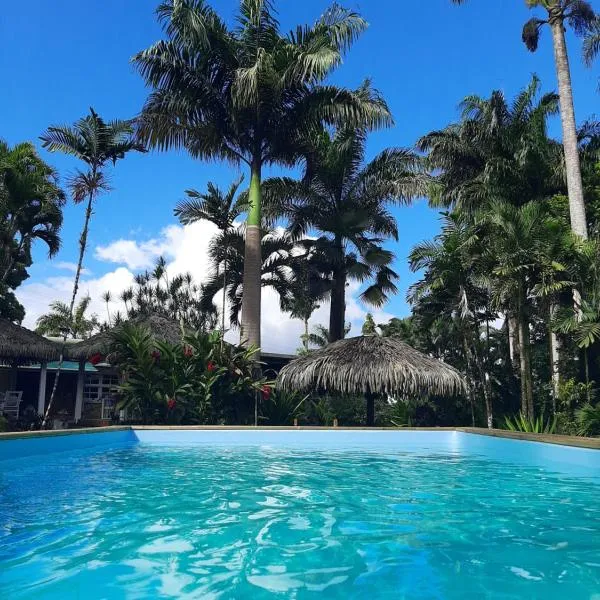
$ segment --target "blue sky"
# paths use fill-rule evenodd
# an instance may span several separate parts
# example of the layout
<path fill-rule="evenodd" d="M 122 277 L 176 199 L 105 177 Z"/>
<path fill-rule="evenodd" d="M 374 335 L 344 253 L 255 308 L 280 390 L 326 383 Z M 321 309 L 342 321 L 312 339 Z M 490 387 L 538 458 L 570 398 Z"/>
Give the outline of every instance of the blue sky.
<path fill-rule="evenodd" d="M 337 84 L 354 87 L 368 76 L 387 99 L 397 123 L 393 128 L 372 134 L 368 147 L 369 158 L 387 146 L 411 146 L 418 137 L 455 119 L 457 103 L 468 94 L 488 95 L 492 89 L 502 89 L 509 98 L 527 83 L 532 73 L 538 73 L 547 92 L 556 88 L 549 31 L 545 31 L 537 54 L 528 54 L 520 39 L 521 26 L 531 15 L 523 0 L 471 0 L 466 6 L 454 7 L 449 0 L 406 1 L 384 0 L 358 2 L 351 0 L 342 5 L 358 10 L 371 25 L 347 56 L 344 64 L 331 79 Z M 12 144 L 26 140 L 36 141 L 47 125 L 69 123 L 84 115 L 92 105 L 105 118 L 126 118 L 137 114 L 148 92 L 128 60 L 163 35 L 154 16 L 155 1 L 149 0 L 126 1 L 120 0 L 34 0 L 3 5 L 0 34 L 5 49 L 0 56 L 0 68 L 5 83 L 0 99 L 0 136 Z M 100 200 L 93 220 L 87 266 L 91 277 L 99 277 L 118 268 L 120 263 L 99 259 L 95 249 L 123 239 L 137 245 L 160 240 L 163 227 L 176 224 L 171 211 L 186 187 L 203 188 L 209 179 L 225 186 L 238 174 L 236 168 L 226 164 L 194 162 L 182 153 L 152 153 L 124 159 L 110 176 L 114 191 Z M 407 287 L 416 279 L 406 265 L 406 256 L 413 244 L 433 236 L 439 228 L 437 214 L 422 201 L 411 206 L 394 209 L 399 225 L 401 241 L 390 245 L 397 255 L 396 269 L 400 275 L 400 293 L 385 308 L 386 313 L 401 315 L 409 313 L 404 298 Z M 69 205 L 64 213 L 63 248 L 54 262 L 47 261 L 42 248 L 37 249 L 25 301 L 28 305 L 35 294 L 36 306 L 27 306 L 34 315 L 43 303 L 51 302 L 52 286 L 41 286 L 51 278 L 67 275 L 60 263 L 76 261 L 77 239 L 83 219 L 83 207 Z M 598 100 L 598 68 L 585 69 L 580 62 L 580 40 L 569 37 L 577 118 L 580 122 L 595 113 Z M 329 4 L 326 0 L 276 1 L 283 30 L 316 19 Z M 42 151 L 42 155 L 61 172 L 63 182 L 78 164 L 71 158 Z M 233 18 L 236 0 L 213 0 L 213 4 L 226 19 Z M 559 137 L 559 123 L 552 123 L 552 132 Z"/>

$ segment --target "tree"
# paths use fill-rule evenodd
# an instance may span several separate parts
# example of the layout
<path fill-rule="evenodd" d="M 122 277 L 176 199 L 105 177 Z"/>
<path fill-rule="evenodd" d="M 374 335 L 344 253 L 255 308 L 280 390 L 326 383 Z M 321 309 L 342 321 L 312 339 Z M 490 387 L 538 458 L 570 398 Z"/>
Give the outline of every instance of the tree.
<path fill-rule="evenodd" d="M 201 193 L 193 189 L 186 190 L 187 200 L 179 202 L 174 212 L 182 224 L 186 225 L 203 220 L 213 223 L 223 235 L 223 240 L 229 240 L 228 234 L 234 230 L 235 221 L 249 209 L 245 198 L 236 195 L 244 177 L 241 177 L 231 184 L 227 192 L 223 192 L 213 183 L 209 181 L 207 192 Z M 225 318 L 226 296 L 228 281 L 229 247 L 223 248 L 222 266 L 223 292 L 221 312 L 221 328 L 224 336 L 225 328 Z"/>
<path fill-rule="evenodd" d="M 37 319 L 36 328 L 38 334 L 56 337 L 70 337 L 73 339 L 85 339 L 91 336 L 95 330 L 99 328 L 100 324 L 96 314 L 92 314 L 89 318 L 85 316 L 91 302 L 91 297 L 87 296 L 81 300 L 72 315 L 69 310 L 69 305 L 60 301 L 55 301 L 50 304 L 51 311 L 41 316 Z"/>
<path fill-rule="evenodd" d="M 63 219 L 62 210 L 65 199 L 64 191 L 58 186 L 58 177 L 55 170 L 40 159 L 33 145 L 29 143 L 18 144 L 12 147 L 0 140 L 0 317 L 21 321 L 25 312 L 12 292 L 28 276 L 27 269 L 32 263 L 31 250 L 33 243 L 37 240 L 45 243 L 50 258 L 56 254 L 60 247 L 60 231 Z"/>
<path fill-rule="evenodd" d="M 373 127 L 391 124 L 390 114 L 381 101 L 367 102 L 348 91 L 320 84 L 341 61 L 343 54 L 366 27 L 366 22 L 357 14 L 334 5 L 312 26 L 300 26 L 285 36 L 281 32 L 270 0 L 241 0 L 236 27 L 231 30 L 214 10 L 201 0 L 165 0 L 156 11 L 168 37 L 138 54 L 132 60 L 148 85 L 154 90 L 146 102 L 139 120 L 139 135 L 149 145 L 163 149 L 183 146 L 192 156 L 203 159 L 219 159 L 247 166 L 251 172 L 244 267 L 244 291 L 241 336 L 248 345 L 260 346 L 261 252 L 261 180 L 263 166 L 272 164 L 295 165 L 299 159 L 301 149 L 298 141 L 323 120 L 331 124 L 344 121 L 368 124 Z"/>
<path fill-rule="evenodd" d="M 226 258 L 228 263 L 228 273 L 226 294 L 229 302 L 229 321 L 231 326 L 236 327 L 240 326 L 240 312 L 243 313 L 245 246 L 247 228 L 237 228 L 225 233 L 218 234 L 211 242 L 209 248 L 209 255 L 214 266 L 208 278 L 203 287 L 201 306 L 208 311 L 213 304 L 214 298 L 223 288 L 223 280 L 220 274 L 223 270 L 222 266 Z M 289 237 L 261 227 L 262 234 L 261 245 L 262 264 L 261 269 L 261 286 L 274 288 L 279 294 L 281 299 L 287 297 L 290 292 L 289 271 L 293 244 Z M 240 342 L 245 342 L 240 331 Z"/>
<path fill-rule="evenodd" d="M 207 305 L 202 301 L 203 287 L 195 283 L 191 273 L 181 273 L 169 278 L 165 257 L 159 257 L 153 270 L 137 274 L 134 279 L 135 285 L 123 291 L 120 297 L 125 306 L 125 313 L 128 319 L 132 319 L 154 315 L 159 315 L 181 323 L 194 330 L 209 331 L 216 327 L 217 319 L 217 313 L 213 305 Z"/>
<path fill-rule="evenodd" d="M 381 306 L 396 289 L 394 282 L 397 276 L 390 266 L 394 255 L 382 246 L 387 238 L 398 239 L 397 223 L 388 209 L 388 203 L 399 202 L 409 203 L 412 198 L 425 191 L 425 177 L 421 175 L 419 158 L 411 151 L 395 148 L 385 150 L 368 163 L 364 163 L 367 132 L 366 128 L 344 127 L 332 134 L 324 130 L 307 142 L 306 169 L 303 179 L 275 178 L 266 181 L 264 186 L 265 196 L 271 204 L 279 203 L 282 213 L 289 218 L 288 230 L 293 239 L 299 239 L 315 228 L 322 235 L 312 243 L 323 264 L 323 272 L 329 271 L 331 278 L 331 301 L 329 331 L 329 341 L 342 340 L 345 320 L 345 299 L 347 280 L 352 279 L 360 281 L 375 280 L 360 294 L 363 301 L 374 306 Z M 367 85 L 355 93 L 368 97 L 376 94 Z"/>
<path fill-rule="evenodd" d="M 529 51 L 537 51 L 542 26 L 548 23 L 552 32 L 555 63 L 559 91 L 564 152 L 571 221 L 571 226 L 576 235 L 586 239 L 588 234 L 580 164 L 579 159 L 577 132 L 573 102 L 571 78 L 565 35 L 565 23 L 571 26 L 577 35 L 586 34 L 596 21 L 596 16 L 590 3 L 585 0 L 525 0 L 529 8 L 542 7 L 548 15 L 545 19 L 534 17 L 524 25 L 522 39 Z M 455 4 L 462 4 L 467 0 L 451 0 Z"/>
<path fill-rule="evenodd" d="M 86 171 L 77 170 L 70 183 L 71 192 L 75 204 L 87 200 L 83 229 L 79 241 L 79 253 L 71 299 L 69 306 L 69 317 L 72 319 L 87 242 L 90 221 L 95 202 L 100 194 L 110 189 L 105 172 L 106 165 L 111 161 L 113 165 L 131 151 L 144 151 L 144 147 L 133 139 L 133 121 L 123 120 L 105 121 L 90 107 L 90 114 L 76 121 L 74 125 L 52 126 L 41 136 L 42 146 L 52 152 L 60 152 L 76 157 L 86 165 Z M 51 409 L 58 384 L 63 358 L 66 335 L 64 335 L 58 367 L 55 376 L 54 383 L 48 406 L 42 425 L 44 427 Z"/>

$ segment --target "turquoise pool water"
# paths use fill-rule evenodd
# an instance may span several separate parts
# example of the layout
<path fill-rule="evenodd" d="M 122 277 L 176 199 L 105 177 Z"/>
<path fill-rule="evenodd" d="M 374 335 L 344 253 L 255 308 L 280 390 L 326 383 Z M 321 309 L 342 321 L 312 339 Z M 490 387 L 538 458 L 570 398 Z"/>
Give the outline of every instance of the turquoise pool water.
<path fill-rule="evenodd" d="M 538 444 L 482 439 L 464 434 L 441 437 L 396 437 L 378 446 L 370 437 L 353 444 L 351 436 L 285 443 L 282 431 L 276 438 L 230 438 L 213 435 L 192 443 L 203 432 L 192 432 L 191 437 L 159 436 L 115 438 L 110 444 L 67 451 L 68 438 L 57 441 L 54 450 L 17 459 L 5 449 L 0 465 L 0 598 L 108 598 L 299 598 L 495 599 L 600 599 L 600 482 L 593 461 L 600 455 L 581 450 L 563 463 L 539 465 Z M 573 476 L 576 464 L 582 464 L 582 471 Z M 572 452 L 552 447 L 551 452 Z"/>

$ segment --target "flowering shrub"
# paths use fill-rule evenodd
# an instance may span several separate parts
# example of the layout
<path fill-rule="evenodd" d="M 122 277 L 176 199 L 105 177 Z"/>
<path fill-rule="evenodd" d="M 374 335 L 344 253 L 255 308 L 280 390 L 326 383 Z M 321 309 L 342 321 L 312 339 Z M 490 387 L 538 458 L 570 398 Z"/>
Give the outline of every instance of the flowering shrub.
<path fill-rule="evenodd" d="M 114 334 L 114 347 L 122 382 L 119 388 L 120 400 L 116 409 L 128 409 L 135 419 L 147 424 L 167 423 L 178 424 L 197 424 L 252 423 L 257 394 L 268 400 L 272 389 L 263 378 L 256 377 L 254 357 L 258 349 L 249 349 L 224 343 L 219 332 L 210 333 L 196 332 L 184 335 L 180 344 L 172 344 L 156 341 L 146 327 L 125 322 Z"/>

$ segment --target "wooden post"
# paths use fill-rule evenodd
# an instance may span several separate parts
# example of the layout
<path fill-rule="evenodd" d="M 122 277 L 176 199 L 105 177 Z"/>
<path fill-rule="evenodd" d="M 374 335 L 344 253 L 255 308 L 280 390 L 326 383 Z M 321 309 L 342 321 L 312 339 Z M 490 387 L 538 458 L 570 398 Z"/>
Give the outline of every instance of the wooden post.
<path fill-rule="evenodd" d="M 338 420 L 339 419 L 335 418 L 333 420 L 333 427 L 336 428 L 338 427 Z"/>
<path fill-rule="evenodd" d="M 38 415 L 43 417 L 45 412 L 46 389 L 47 375 L 47 362 L 41 362 L 39 385 L 38 394 L 38 404 L 37 409 Z"/>
<path fill-rule="evenodd" d="M 371 427 L 374 426 L 375 416 L 375 394 L 369 392 L 366 394 L 367 408 L 367 426 Z"/>
<path fill-rule="evenodd" d="M 74 415 L 74 419 L 77 424 L 81 420 L 82 412 L 83 401 L 83 397 L 85 378 L 85 369 L 86 361 L 82 359 L 79 364 L 77 379 L 77 385 L 75 402 Z"/>

